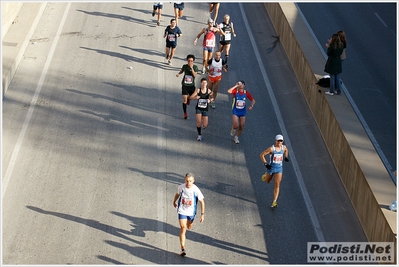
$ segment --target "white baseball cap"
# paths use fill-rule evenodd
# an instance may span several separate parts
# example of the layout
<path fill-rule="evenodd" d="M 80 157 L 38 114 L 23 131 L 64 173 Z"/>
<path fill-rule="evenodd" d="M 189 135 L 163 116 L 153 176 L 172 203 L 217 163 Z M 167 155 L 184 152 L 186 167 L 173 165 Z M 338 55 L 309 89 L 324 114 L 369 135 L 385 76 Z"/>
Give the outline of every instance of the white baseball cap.
<path fill-rule="evenodd" d="M 283 136 L 281 134 L 277 134 L 279 135 L 276 135 L 275 140 L 284 140 Z"/>
<path fill-rule="evenodd" d="M 214 22 L 212 18 L 208 18 L 207 22 L 209 23 L 213 23 Z"/>

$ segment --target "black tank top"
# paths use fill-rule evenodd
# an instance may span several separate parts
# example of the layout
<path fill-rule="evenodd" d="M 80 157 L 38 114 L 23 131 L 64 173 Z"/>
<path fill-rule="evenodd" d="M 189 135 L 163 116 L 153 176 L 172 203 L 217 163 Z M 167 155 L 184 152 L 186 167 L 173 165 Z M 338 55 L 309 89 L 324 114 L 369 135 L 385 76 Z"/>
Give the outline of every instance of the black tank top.
<path fill-rule="evenodd" d="M 222 22 L 223 25 L 222 30 L 229 35 L 229 36 L 226 41 L 226 37 L 223 35 L 221 35 L 221 40 L 222 42 L 227 41 L 231 41 L 231 23 L 229 24 L 225 24 L 225 22 Z"/>
<path fill-rule="evenodd" d="M 208 89 L 206 89 L 206 93 L 202 93 L 201 89 L 198 94 L 200 97 L 197 102 L 196 109 L 198 109 L 202 111 L 208 111 L 208 102 L 209 96 Z"/>

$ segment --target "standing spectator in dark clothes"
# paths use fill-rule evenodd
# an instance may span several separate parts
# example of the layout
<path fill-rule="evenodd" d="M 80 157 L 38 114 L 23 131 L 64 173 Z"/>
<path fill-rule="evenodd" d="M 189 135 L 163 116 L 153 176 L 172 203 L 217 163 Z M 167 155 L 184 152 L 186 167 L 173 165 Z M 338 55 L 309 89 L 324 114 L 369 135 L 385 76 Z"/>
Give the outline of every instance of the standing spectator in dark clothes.
<path fill-rule="evenodd" d="M 338 34 L 333 34 L 332 37 L 326 45 L 327 47 L 327 53 L 328 57 L 327 61 L 325 65 L 324 71 L 330 74 L 330 90 L 324 93 L 330 96 L 334 95 L 334 89 L 337 89 L 337 95 L 341 95 L 341 90 L 340 73 L 342 73 L 342 61 L 340 57 L 343 51 L 343 44 L 339 38 Z"/>

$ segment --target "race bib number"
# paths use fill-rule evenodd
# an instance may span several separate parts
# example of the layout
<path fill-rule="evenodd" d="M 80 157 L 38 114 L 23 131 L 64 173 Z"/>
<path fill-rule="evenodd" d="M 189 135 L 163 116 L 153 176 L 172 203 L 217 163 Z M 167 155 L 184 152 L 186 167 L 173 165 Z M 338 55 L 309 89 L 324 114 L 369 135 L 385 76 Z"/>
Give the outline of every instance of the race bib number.
<path fill-rule="evenodd" d="M 185 75 L 184 79 L 184 83 L 187 84 L 192 84 L 193 82 L 193 76 L 189 75 Z"/>
<path fill-rule="evenodd" d="M 210 47 L 215 47 L 215 40 L 213 39 L 207 39 L 205 43 L 205 46 Z"/>
<path fill-rule="evenodd" d="M 209 71 L 209 75 L 212 76 L 217 76 L 221 75 L 222 69 L 220 68 L 211 68 Z"/>
<path fill-rule="evenodd" d="M 276 156 L 276 153 L 273 157 L 273 162 L 277 164 L 281 164 L 283 160 L 283 154 L 277 154 Z"/>
<path fill-rule="evenodd" d="M 173 42 L 176 40 L 175 35 L 176 34 L 168 34 L 168 41 Z"/>
<path fill-rule="evenodd" d="M 231 39 L 231 32 L 230 31 L 226 31 L 224 37 L 225 41 L 230 41 Z"/>
<path fill-rule="evenodd" d="M 208 101 L 206 100 L 208 99 L 199 99 L 198 102 L 198 107 L 201 108 L 207 108 Z"/>
<path fill-rule="evenodd" d="M 236 108 L 239 109 L 243 109 L 245 106 L 245 100 L 237 100 L 236 103 Z"/>
<path fill-rule="evenodd" d="M 182 205 L 187 206 L 187 207 L 192 206 L 193 202 L 192 199 L 190 199 L 182 198 L 181 203 Z"/>

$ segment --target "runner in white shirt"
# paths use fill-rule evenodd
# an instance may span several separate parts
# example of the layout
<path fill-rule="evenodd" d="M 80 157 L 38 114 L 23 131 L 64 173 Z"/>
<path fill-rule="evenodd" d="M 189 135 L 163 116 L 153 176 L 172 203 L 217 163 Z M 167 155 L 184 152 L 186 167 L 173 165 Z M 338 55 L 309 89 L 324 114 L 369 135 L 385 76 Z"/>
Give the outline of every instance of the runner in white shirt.
<path fill-rule="evenodd" d="M 221 59 L 221 52 L 217 51 L 214 58 L 210 59 L 207 63 L 208 81 L 208 88 L 212 90 L 213 98 L 211 105 L 212 108 L 215 109 L 215 105 L 214 101 L 216 98 L 218 90 L 219 85 L 221 81 L 222 75 L 222 71 L 227 72 L 225 59 Z"/>
<path fill-rule="evenodd" d="M 194 183 L 194 175 L 188 172 L 185 177 L 185 184 L 181 184 L 178 188 L 178 190 L 174 197 L 173 202 L 173 206 L 177 209 L 180 228 L 180 232 L 181 256 L 185 256 L 186 252 L 185 248 L 186 234 L 187 229 L 191 229 L 193 225 L 197 207 L 197 202 L 199 201 L 201 205 L 201 211 L 200 222 L 202 223 L 204 220 L 204 214 L 205 208 L 204 197 L 202 193 L 198 187 Z M 178 202 L 176 205 L 176 200 Z"/>

